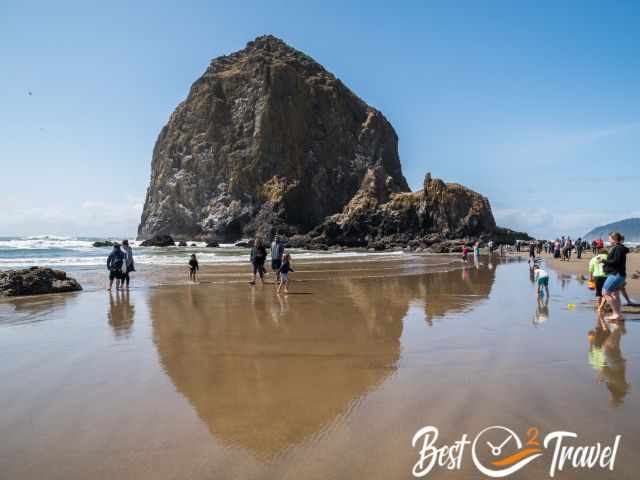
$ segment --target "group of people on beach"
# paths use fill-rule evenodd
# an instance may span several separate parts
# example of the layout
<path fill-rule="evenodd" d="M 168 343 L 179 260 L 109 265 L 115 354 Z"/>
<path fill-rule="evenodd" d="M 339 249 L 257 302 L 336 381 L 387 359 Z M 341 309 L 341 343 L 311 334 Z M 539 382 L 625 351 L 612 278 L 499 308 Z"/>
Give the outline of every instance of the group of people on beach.
<path fill-rule="evenodd" d="M 109 272 L 109 279 L 108 290 L 111 291 L 115 280 L 117 290 L 124 289 L 128 290 L 130 283 L 130 273 L 135 271 L 133 252 L 127 239 L 124 239 L 121 246 L 118 242 L 114 243 L 111 251 L 107 258 L 107 268 Z"/>
<path fill-rule="evenodd" d="M 529 263 L 533 272 L 538 296 L 549 295 L 549 274 L 540 265 L 536 255 L 539 248 L 556 258 L 566 261 L 571 260 L 571 252 L 575 249 L 579 260 L 584 250 L 588 250 L 590 246 L 594 256 L 590 259 L 588 268 L 589 278 L 589 287 L 595 290 L 596 300 L 596 306 L 599 312 L 603 312 L 607 304 L 612 313 L 604 318 L 609 321 L 617 321 L 623 318 L 621 311 L 621 295 L 625 298 L 627 305 L 636 305 L 630 299 L 626 291 L 626 280 L 627 276 L 626 263 L 629 250 L 624 244 L 624 236 L 618 232 L 611 232 L 608 238 L 609 248 L 605 248 L 604 240 L 594 240 L 592 245 L 580 238 L 574 242 L 568 237 L 561 237 L 552 242 L 546 241 L 529 241 Z"/>
<path fill-rule="evenodd" d="M 135 271 L 133 252 L 127 239 L 120 244 L 116 242 L 107 258 L 107 268 L 109 272 L 109 278 L 108 291 L 112 289 L 115 280 L 116 289 L 129 289 L 130 281 L 130 273 Z M 271 261 L 271 267 L 276 276 L 277 292 L 288 293 L 289 275 L 294 270 L 291 264 L 291 255 L 285 252 L 285 245 L 279 236 L 275 235 L 270 249 Z M 252 278 L 249 284 L 254 285 L 258 276 L 263 285 L 266 272 L 265 265 L 268 255 L 263 239 L 258 237 L 251 243 L 250 258 L 252 269 Z M 189 281 L 198 282 L 199 263 L 195 253 L 190 256 L 188 263 Z"/>
<path fill-rule="evenodd" d="M 626 280 L 627 276 L 626 263 L 629 250 L 624 244 L 624 237 L 618 232 L 612 232 L 609 236 L 610 247 L 608 251 L 601 240 L 596 243 L 596 255 L 589 261 L 589 279 L 595 291 L 598 311 L 603 311 L 607 303 L 613 313 L 604 319 L 611 321 L 622 320 L 621 305 L 621 296 L 624 296 L 628 305 L 634 305 L 626 291 Z"/>
<path fill-rule="evenodd" d="M 294 271 L 291 265 L 291 255 L 285 252 L 285 246 L 280 237 L 276 234 L 271 245 L 270 251 L 271 257 L 271 268 L 276 276 L 277 294 L 283 289 L 284 293 L 288 293 L 289 273 Z M 250 261 L 252 265 L 252 278 L 249 284 L 256 285 L 256 277 L 259 277 L 261 283 L 264 284 L 264 276 L 267 272 L 264 266 L 267 259 L 267 250 L 262 239 L 258 237 L 252 243 L 250 255 Z"/>

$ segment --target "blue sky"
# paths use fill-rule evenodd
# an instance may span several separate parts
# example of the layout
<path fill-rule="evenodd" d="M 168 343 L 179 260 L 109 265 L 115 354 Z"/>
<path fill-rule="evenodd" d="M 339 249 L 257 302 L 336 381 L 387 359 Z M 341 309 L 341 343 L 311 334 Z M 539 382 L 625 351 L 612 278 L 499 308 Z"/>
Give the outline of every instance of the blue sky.
<path fill-rule="evenodd" d="M 639 214 L 638 191 L 640 184 L 640 2 L 520 2 L 510 1 L 430 2 L 328 2 L 145 2 L 36 2 L 5 0 L 0 3 L 0 157 L 4 206 L 0 211 L 0 234 L 131 235 L 136 230 L 148 181 L 153 143 L 172 111 L 214 57 L 236 51 L 258 35 L 272 33 L 316 59 L 366 101 L 386 114 L 398 133 L 404 173 L 413 189 L 420 188 L 425 173 L 469 186 L 489 197 L 498 223 L 540 236 L 579 235 L 600 224 Z"/>

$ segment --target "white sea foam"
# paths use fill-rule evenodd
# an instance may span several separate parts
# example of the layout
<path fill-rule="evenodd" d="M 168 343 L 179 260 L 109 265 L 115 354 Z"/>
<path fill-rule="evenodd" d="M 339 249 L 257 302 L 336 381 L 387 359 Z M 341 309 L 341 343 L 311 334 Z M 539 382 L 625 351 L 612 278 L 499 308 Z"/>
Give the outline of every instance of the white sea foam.
<path fill-rule="evenodd" d="M 23 268 L 37 265 L 61 267 L 81 267 L 104 266 L 109 248 L 99 248 L 93 247 L 94 238 L 79 238 L 57 237 L 49 235 L 17 238 L 0 238 L 0 269 Z M 134 251 L 135 262 L 140 265 L 181 265 L 186 264 L 191 253 L 195 251 L 201 264 L 221 264 L 233 265 L 248 263 L 249 253 L 247 249 L 235 247 L 234 244 L 221 244 L 220 248 L 206 248 L 206 242 L 188 242 L 188 247 L 139 247 L 137 242 L 131 241 Z M 378 259 L 393 255 L 402 254 L 402 252 L 389 252 L 379 253 L 344 251 L 315 251 L 291 250 L 296 261 L 301 260 L 313 263 L 339 260 L 345 258 L 363 257 L 357 260 L 363 260 L 373 255 Z"/>

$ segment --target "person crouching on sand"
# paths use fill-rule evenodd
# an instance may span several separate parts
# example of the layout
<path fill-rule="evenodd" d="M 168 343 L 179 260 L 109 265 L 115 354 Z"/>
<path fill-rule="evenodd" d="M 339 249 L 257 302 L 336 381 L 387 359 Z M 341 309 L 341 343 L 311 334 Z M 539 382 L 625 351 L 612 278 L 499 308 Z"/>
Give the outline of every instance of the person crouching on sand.
<path fill-rule="evenodd" d="M 280 278 L 280 282 L 277 289 L 277 293 L 280 293 L 281 289 L 284 288 L 284 293 L 288 293 L 288 284 L 289 280 L 288 278 L 289 272 L 294 272 L 294 270 L 291 266 L 291 257 L 288 253 L 283 256 L 282 263 L 278 271 Z"/>
<path fill-rule="evenodd" d="M 609 236 L 609 241 L 612 246 L 606 260 L 600 260 L 603 265 L 603 269 L 607 276 L 603 286 L 603 296 L 611 308 L 613 314 L 604 318 L 609 321 L 615 321 L 622 320 L 620 296 L 620 290 L 626 282 L 626 259 L 629 249 L 622 244 L 623 238 L 621 234 L 617 232 L 612 232 Z"/>
<path fill-rule="evenodd" d="M 544 288 L 547 297 L 549 297 L 549 277 L 548 273 L 544 270 L 540 268 L 539 264 L 534 264 L 533 268 L 534 272 L 534 278 L 537 288 L 537 296 L 540 297 Z"/>
<path fill-rule="evenodd" d="M 199 269 L 199 264 L 198 262 L 195 254 L 192 254 L 189 261 L 189 277 L 190 281 L 197 282 L 197 273 Z"/>
<path fill-rule="evenodd" d="M 109 271 L 109 285 L 107 290 L 111 291 L 113 284 L 115 278 L 116 281 L 116 289 L 120 290 L 121 280 L 123 276 L 123 267 L 125 260 L 125 255 L 120 248 L 120 246 L 117 242 L 113 244 L 113 248 L 107 259 L 107 268 Z"/>

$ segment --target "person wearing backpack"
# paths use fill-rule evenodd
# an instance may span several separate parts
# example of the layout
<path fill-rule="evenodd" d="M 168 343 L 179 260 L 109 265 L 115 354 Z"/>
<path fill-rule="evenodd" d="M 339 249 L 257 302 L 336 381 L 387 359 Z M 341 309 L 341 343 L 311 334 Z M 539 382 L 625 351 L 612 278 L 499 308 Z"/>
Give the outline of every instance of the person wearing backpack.
<path fill-rule="evenodd" d="M 122 251 L 118 243 L 114 243 L 113 248 L 107 259 L 107 268 L 109 272 L 109 285 L 107 290 L 111 291 L 114 279 L 116 280 L 116 289 L 120 289 L 121 281 L 123 274 L 123 268 L 125 260 L 125 255 Z"/>

